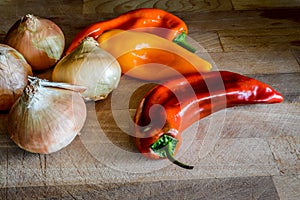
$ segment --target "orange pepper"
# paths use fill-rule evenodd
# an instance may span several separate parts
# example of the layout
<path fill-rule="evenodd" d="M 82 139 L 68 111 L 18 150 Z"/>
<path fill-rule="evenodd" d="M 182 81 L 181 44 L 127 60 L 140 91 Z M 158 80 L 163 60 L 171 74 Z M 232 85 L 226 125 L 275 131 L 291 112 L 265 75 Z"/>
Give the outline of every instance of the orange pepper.
<path fill-rule="evenodd" d="M 138 32 L 131 30 L 127 31 L 116 29 L 103 33 L 97 40 L 101 48 L 112 54 L 118 61 L 122 69 L 123 74 L 136 78 L 149 81 L 158 80 L 163 80 L 178 75 L 183 75 L 195 72 L 206 72 L 211 70 L 211 64 L 207 61 L 201 58 L 196 54 L 191 52 L 180 46 L 166 39 L 150 33 L 142 32 Z"/>

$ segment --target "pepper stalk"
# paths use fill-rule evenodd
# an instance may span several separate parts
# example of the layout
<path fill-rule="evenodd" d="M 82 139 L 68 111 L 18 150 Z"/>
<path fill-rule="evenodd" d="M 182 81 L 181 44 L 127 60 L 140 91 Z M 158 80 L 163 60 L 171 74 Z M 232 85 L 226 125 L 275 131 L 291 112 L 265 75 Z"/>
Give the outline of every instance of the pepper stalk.
<path fill-rule="evenodd" d="M 196 52 L 196 48 L 195 48 L 189 44 L 187 43 L 186 38 L 187 34 L 184 32 L 183 32 L 179 34 L 173 39 L 173 42 L 184 48 L 193 53 L 195 53 Z"/>
<path fill-rule="evenodd" d="M 175 159 L 173 155 L 176 148 L 176 145 L 178 142 L 179 141 L 171 136 L 164 134 L 154 143 L 151 145 L 151 149 L 162 158 L 167 158 L 173 163 L 183 168 L 188 169 L 193 169 L 194 167 L 183 163 Z"/>

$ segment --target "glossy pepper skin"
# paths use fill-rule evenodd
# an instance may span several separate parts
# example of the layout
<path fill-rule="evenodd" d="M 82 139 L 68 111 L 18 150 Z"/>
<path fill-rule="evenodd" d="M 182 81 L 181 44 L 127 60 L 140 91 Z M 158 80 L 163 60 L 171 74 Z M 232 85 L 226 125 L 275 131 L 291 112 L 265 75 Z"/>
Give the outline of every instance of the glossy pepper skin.
<path fill-rule="evenodd" d="M 182 78 L 177 78 L 156 86 L 145 95 L 137 109 L 134 119 L 135 123 L 135 143 L 139 151 L 145 156 L 152 159 L 158 159 L 161 157 L 150 147 L 155 143 L 164 135 L 168 135 L 178 140 L 175 150 L 171 152 L 174 156 L 180 147 L 181 139 L 181 133 L 188 127 L 196 121 L 201 119 L 215 112 L 229 107 L 248 104 L 271 103 L 279 103 L 283 101 L 283 96 L 266 84 L 254 79 L 235 73 L 227 71 L 212 71 L 207 73 L 197 74 L 190 74 Z"/>
<path fill-rule="evenodd" d="M 99 46 L 114 56 L 118 61 L 122 69 L 122 73 L 132 77 L 148 81 L 159 80 L 163 80 L 181 74 L 186 74 L 196 72 L 206 72 L 211 70 L 212 66 L 209 62 L 201 58 L 197 55 L 174 43 L 161 37 L 148 33 L 142 32 L 138 32 L 130 30 L 126 31 L 118 29 L 114 29 L 104 33 L 98 38 Z"/>
<path fill-rule="evenodd" d="M 88 37 L 92 37 L 96 39 L 104 32 L 108 30 L 115 29 L 121 29 L 125 30 L 145 28 L 144 31 L 157 34 L 170 40 L 173 40 L 177 34 L 182 33 L 188 33 L 188 29 L 184 21 L 172 14 L 163 10 L 154 8 L 139 8 L 122 14 L 115 18 L 108 20 L 97 22 L 87 27 L 78 33 L 75 37 L 66 51 L 65 54 L 68 54 L 78 46 L 84 38 Z M 153 27 L 163 28 L 171 31 L 165 31 L 157 33 Z"/>

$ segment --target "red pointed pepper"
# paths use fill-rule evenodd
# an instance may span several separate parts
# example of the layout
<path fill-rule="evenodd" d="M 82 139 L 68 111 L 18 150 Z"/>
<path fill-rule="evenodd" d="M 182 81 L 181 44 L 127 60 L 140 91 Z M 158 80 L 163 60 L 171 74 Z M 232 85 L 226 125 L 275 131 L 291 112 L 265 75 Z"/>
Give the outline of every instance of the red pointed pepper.
<path fill-rule="evenodd" d="M 160 9 L 152 8 L 140 8 L 125 13 L 115 18 L 108 20 L 97 22 L 87 27 L 78 33 L 75 37 L 66 51 L 65 54 L 68 54 L 78 46 L 84 38 L 88 37 L 92 37 L 96 39 L 104 32 L 108 30 L 115 29 L 121 29 L 126 30 L 135 29 L 139 29 L 146 32 L 157 34 L 167 39 L 171 40 L 175 39 L 175 37 L 180 35 L 180 33 L 187 34 L 188 30 L 185 22 L 178 17 L 170 13 Z M 189 45 L 184 42 L 184 35 L 181 35 L 179 40 L 183 40 L 177 42 L 181 45 Z M 158 32 L 156 28 L 162 28 Z"/>
<path fill-rule="evenodd" d="M 179 148 L 181 141 L 181 133 L 188 127 L 196 121 L 201 119 L 215 112 L 228 107 L 248 104 L 267 103 L 279 103 L 283 101 L 283 96 L 268 85 L 252 78 L 228 71 L 214 71 L 200 74 L 198 73 L 190 74 L 185 77 L 174 79 L 155 87 L 145 95 L 137 109 L 134 119 L 135 123 L 135 142 L 138 149 L 144 156 L 153 159 L 158 159 L 163 157 L 167 157 L 173 162 L 178 165 L 185 168 L 191 169 L 193 167 L 181 163 L 173 158 Z"/>

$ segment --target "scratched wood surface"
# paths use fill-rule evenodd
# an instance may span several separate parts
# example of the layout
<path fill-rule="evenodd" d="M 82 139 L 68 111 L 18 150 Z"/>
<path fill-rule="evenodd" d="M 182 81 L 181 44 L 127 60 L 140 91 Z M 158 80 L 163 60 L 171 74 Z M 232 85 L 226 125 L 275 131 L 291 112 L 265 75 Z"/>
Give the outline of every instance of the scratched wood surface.
<path fill-rule="evenodd" d="M 132 125 L 131 119 L 140 100 L 152 85 L 128 78 L 122 78 L 118 89 L 113 92 L 107 100 L 95 103 L 87 103 L 88 117 L 80 135 L 66 148 L 58 152 L 48 155 L 31 154 L 20 149 L 11 141 L 7 134 L 7 113 L 0 112 L 0 199 L 142 199 L 300 199 L 300 62 L 300 4 L 298 0 L 267 0 L 259 1 L 219 0 L 194 1 L 190 0 L 116 0 L 83 0 L 23 1 L 12 0 L 0 2 L 0 13 L 2 17 L 0 25 L 0 37 L 1 41 L 12 24 L 21 16 L 30 13 L 51 19 L 61 27 L 65 34 L 67 46 L 76 33 L 91 23 L 110 18 L 139 7 L 152 7 L 164 9 L 177 15 L 187 23 L 191 39 L 206 50 L 206 55 L 214 64 L 215 69 L 229 70 L 248 75 L 271 85 L 285 96 L 285 103 L 273 105 L 254 105 L 227 109 L 214 114 L 196 123 L 184 132 L 183 145 L 177 158 L 196 167 L 191 171 L 183 170 L 165 160 L 157 161 L 144 159 L 137 151 L 130 136 Z M 50 78 L 52 69 L 42 72 L 36 72 L 37 77 Z"/>

